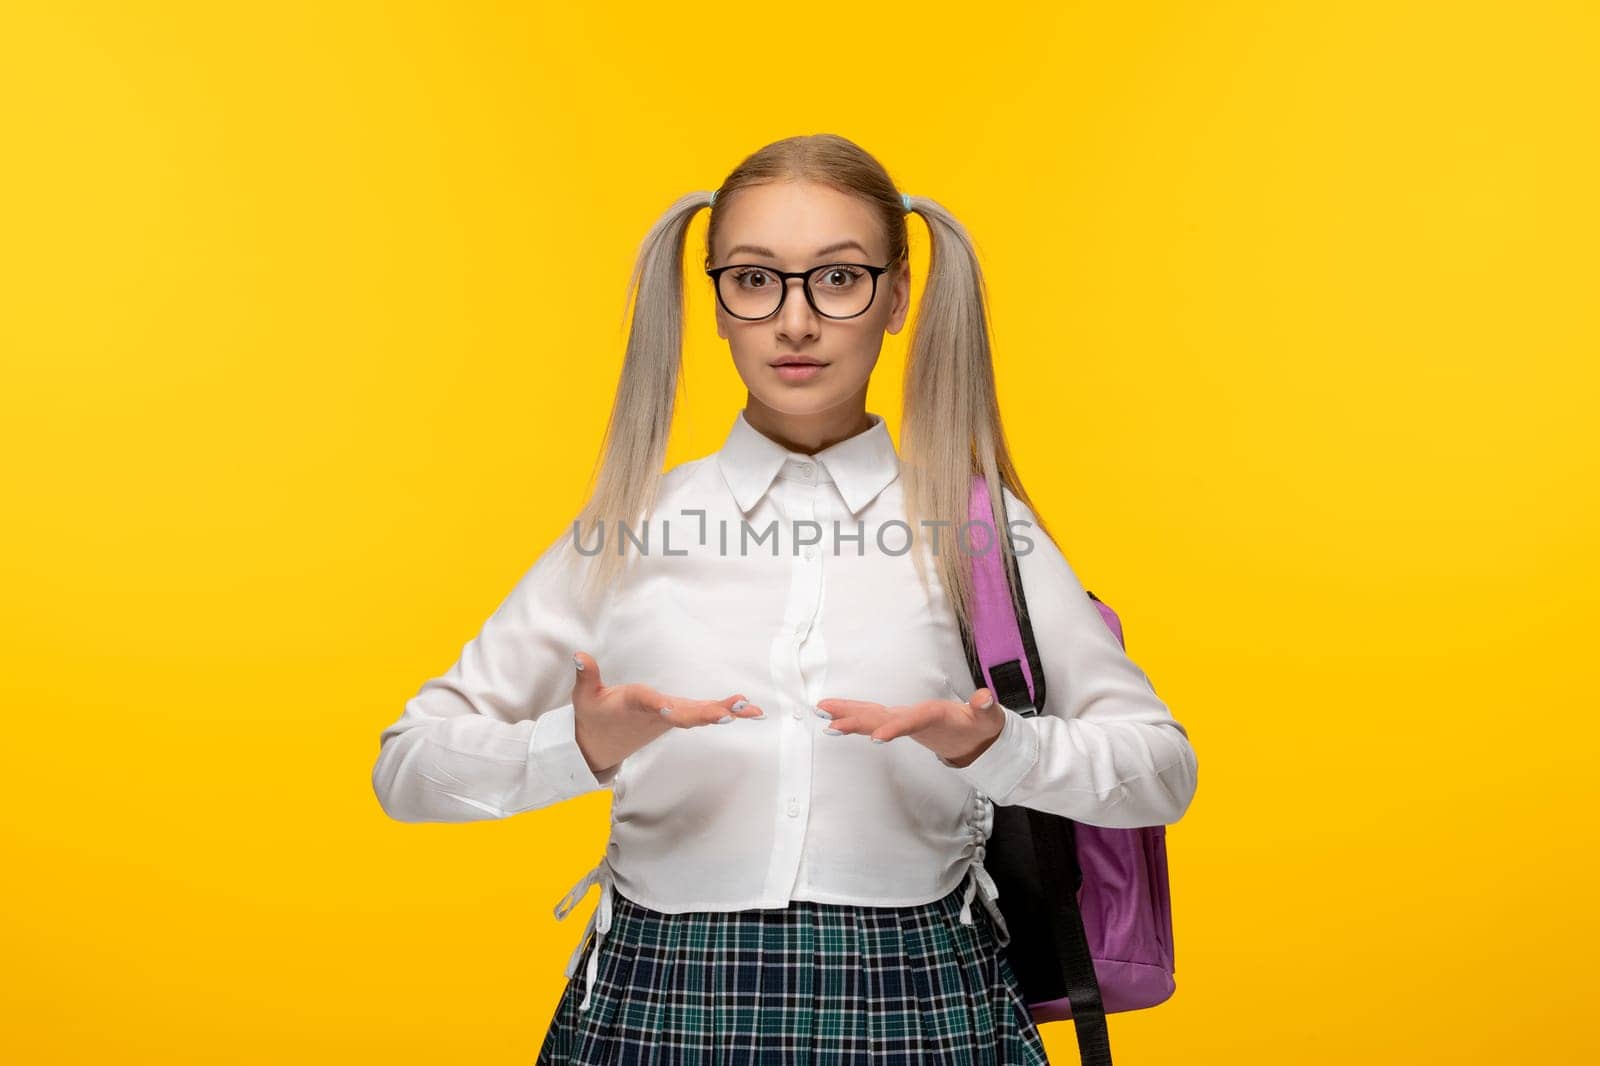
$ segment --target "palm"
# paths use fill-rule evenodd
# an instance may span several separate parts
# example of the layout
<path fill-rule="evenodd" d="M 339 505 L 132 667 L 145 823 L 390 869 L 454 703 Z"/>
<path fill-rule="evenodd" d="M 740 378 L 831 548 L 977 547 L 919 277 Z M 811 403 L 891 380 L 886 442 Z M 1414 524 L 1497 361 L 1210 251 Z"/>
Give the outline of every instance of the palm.
<path fill-rule="evenodd" d="M 860 734 L 885 742 L 906 735 L 946 760 L 969 759 L 988 745 L 1003 724 L 1002 711 L 988 688 L 980 688 L 966 701 L 931 699 L 907 705 L 886 705 L 876 702 L 837 698 L 818 700 L 817 707 L 832 718 L 831 728 L 842 734 Z"/>

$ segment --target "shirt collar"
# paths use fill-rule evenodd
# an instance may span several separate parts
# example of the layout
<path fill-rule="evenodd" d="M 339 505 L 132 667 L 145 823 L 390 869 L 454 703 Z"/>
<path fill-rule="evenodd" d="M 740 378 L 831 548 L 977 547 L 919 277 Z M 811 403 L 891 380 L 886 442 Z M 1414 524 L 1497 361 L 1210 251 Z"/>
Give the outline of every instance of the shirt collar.
<path fill-rule="evenodd" d="M 719 467 L 741 511 L 747 514 L 766 493 L 774 480 L 786 466 L 797 473 L 805 464 L 813 464 L 817 483 L 834 482 L 851 514 L 857 514 L 899 474 L 900 460 L 881 414 L 866 412 L 873 422 L 869 428 L 810 455 L 788 449 L 751 426 L 741 408 L 721 449 L 716 454 Z"/>

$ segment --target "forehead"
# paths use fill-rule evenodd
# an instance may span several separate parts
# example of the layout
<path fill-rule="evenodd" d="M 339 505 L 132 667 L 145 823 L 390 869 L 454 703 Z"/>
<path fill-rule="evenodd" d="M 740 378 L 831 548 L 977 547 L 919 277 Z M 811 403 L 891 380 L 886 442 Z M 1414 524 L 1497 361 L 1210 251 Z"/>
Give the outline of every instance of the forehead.
<path fill-rule="evenodd" d="M 719 263 L 733 256 L 742 260 L 775 261 L 783 265 L 802 265 L 815 262 L 822 249 L 852 239 L 866 249 L 865 254 L 853 248 L 829 254 L 849 259 L 867 258 L 877 263 L 885 253 L 885 241 L 876 215 L 863 199 L 823 185 L 798 182 L 779 182 L 741 188 L 720 211 L 713 255 Z M 741 245 L 769 250 L 771 255 L 755 253 Z"/>

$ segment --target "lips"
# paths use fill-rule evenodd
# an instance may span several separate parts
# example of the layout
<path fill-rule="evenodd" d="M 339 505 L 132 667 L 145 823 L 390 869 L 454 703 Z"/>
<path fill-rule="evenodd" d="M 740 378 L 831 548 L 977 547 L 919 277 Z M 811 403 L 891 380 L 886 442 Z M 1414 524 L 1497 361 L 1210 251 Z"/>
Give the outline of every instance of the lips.
<path fill-rule="evenodd" d="M 816 362 L 791 361 L 772 364 L 774 372 L 779 380 L 791 383 L 799 383 L 808 382 L 818 377 L 828 364 Z"/>
<path fill-rule="evenodd" d="M 826 364 L 815 360 L 792 359 L 777 360 L 770 364 L 775 367 L 794 366 L 821 366 Z"/>

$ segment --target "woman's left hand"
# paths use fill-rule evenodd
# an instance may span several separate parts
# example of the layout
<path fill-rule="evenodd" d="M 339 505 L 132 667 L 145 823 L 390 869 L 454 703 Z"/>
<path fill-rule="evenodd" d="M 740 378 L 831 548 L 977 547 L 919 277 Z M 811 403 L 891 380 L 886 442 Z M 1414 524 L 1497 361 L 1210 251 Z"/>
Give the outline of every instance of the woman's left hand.
<path fill-rule="evenodd" d="M 986 686 L 977 690 L 965 703 L 950 699 L 934 699 L 903 706 L 887 706 L 879 703 L 840 698 L 819 699 L 817 708 L 832 717 L 831 728 L 842 734 L 862 734 L 884 742 L 905 736 L 917 741 L 954 766 L 964 767 L 980 756 L 1000 733 L 1004 725 L 1004 710 Z"/>

